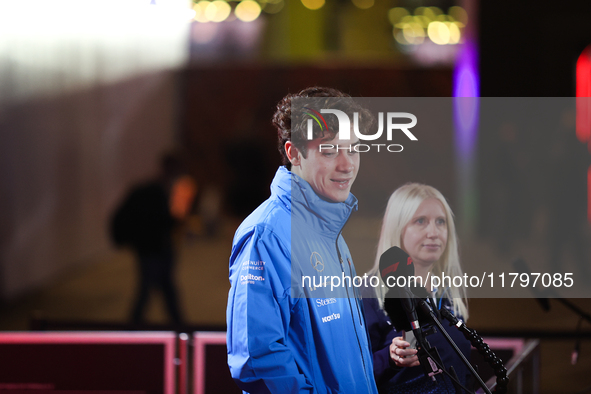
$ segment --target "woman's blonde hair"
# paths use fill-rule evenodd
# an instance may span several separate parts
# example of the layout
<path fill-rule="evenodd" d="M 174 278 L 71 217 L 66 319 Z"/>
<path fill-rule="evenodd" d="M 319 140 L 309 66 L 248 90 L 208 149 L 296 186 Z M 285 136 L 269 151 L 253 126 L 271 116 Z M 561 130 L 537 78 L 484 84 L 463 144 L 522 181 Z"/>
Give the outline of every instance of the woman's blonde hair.
<path fill-rule="evenodd" d="M 427 185 L 416 183 L 409 183 L 400 187 L 390 196 L 384 216 L 374 264 L 368 274 L 379 278 L 380 286 L 376 288 L 377 295 L 381 303 L 388 289 L 382 281 L 379 269 L 379 261 L 382 253 L 394 246 L 402 247 L 402 239 L 404 228 L 408 224 L 423 201 L 430 198 L 437 199 L 445 209 L 448 234 L 445 249 L 439 261 L 433 267 L 432 274 L 440 276 L 442 272 L 451 277 L 463 275 L 459 259 L 458 240 L 452 211 L 444 196 L 436 189 Z M 452 300 L 454 314 L 459 314 L 464 320 L 468 320 L 468 315 L 466 291 L 463 287 L 459 288 L 452 286 L 446 289 L 442 288 L 437 290 L 437 297 L 446 297 Z"/>

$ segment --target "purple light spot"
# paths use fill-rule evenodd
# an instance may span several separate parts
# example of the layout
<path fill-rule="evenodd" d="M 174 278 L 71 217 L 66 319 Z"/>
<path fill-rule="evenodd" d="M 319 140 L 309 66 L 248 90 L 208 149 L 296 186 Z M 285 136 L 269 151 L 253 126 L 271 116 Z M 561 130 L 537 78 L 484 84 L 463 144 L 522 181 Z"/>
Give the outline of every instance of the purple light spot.
<path fill-rule="evenodd" d="M 460 51 L 454 71 L 454 105 L 455 137 L 456 151 L 459 156 L 460 162 L 466 163 L 472 161 L 477 138 L 479 115 L 479 77 L 477 68 L 478 56 L 478 52 L 476 44 L 472 41 L 468 40 Z"/>

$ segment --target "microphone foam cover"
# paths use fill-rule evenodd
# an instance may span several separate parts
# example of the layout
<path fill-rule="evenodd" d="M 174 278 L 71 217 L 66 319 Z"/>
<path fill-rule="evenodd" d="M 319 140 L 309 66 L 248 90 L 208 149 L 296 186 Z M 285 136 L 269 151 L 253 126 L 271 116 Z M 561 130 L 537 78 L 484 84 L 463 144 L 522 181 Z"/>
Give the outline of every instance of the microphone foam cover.
<path fill-rule="evenodd" d="M 395 245 L 381 254 L 379 266 L 381 276 L 385 284 L 388 285 L 387 277 L 411 276 L 414 275 L 414 266 L 409 255 L 400 248 Z"/>

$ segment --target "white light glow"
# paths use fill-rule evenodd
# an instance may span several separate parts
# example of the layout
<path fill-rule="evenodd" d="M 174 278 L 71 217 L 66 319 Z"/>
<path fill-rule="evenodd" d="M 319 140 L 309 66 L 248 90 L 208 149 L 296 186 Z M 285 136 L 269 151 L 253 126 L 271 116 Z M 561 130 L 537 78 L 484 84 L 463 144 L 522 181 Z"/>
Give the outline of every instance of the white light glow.
<path fill-rule="evenodd" d="M 186 0 L 159 0 L 152 6 L 149 0 L 32 0 L 22 1 L 0 0 L 0 73 L 6 77 L 0 80 L 0 100 L 21 99 L 41 94 L 48 94 L 122 79 L 130 76 L 162 69 L 178 67 L 186 62 L 188 55 L 189 23 L 190 9 Z"/>
<path fill-rule="evenodd" d="M 446 24 L 442 22 L 437 21 L 435 22 L 431 22 L 428 27 L 428 35 L 430 40 L 436 44 L 441 45 L 445 45 L 450 43 L 451 35 L 449 29 Z"/>

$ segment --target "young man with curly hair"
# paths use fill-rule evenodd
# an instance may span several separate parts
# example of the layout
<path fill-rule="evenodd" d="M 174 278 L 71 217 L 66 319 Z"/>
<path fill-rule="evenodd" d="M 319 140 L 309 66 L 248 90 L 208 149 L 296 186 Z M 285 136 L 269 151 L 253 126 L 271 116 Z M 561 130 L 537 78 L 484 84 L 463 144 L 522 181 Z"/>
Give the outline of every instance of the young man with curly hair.
<path fill-rule="evenodd" d="M 340 134 L 336 116 L 329 115 L 309 127 L 310 113 L 320 114 L 320 109 L 334 109 L 350 113 L 357 112 L 359 119 L 371 117 L 347 95 L 335 89 L 313 87 L 285 97 L 278 105 L 273 120 L 278 132 L 279 149 L 285 165 L 278 169 L 271 186 L 271 197 L 255 210 L 236 231 L 230 261 L 230 288 L 227 312 L 227 333 L 228 361 L 231 373 L 239 387 L 250 393 L 377 393 L 373 375 L 372 358 L 361 304 L 355 288 L 349 285 L 341 287 L 335 294 L 303 280 L 304 276 L 346 275 L 352 278 L 356 275 L 350 253 L 341 232 L 351 213 L 357 209 L 357 200 L 350 192 L 359 168 L 359 155 L 353 147 L 359 142 L 354 132 L 347 138 Z M 300 99 L 310 99 L 318 108 L 308 108 L 304 111 L 297 110 L 294 102 Z M 310 137 L 307 131 L 311 126 L 313 131 Z"/>

